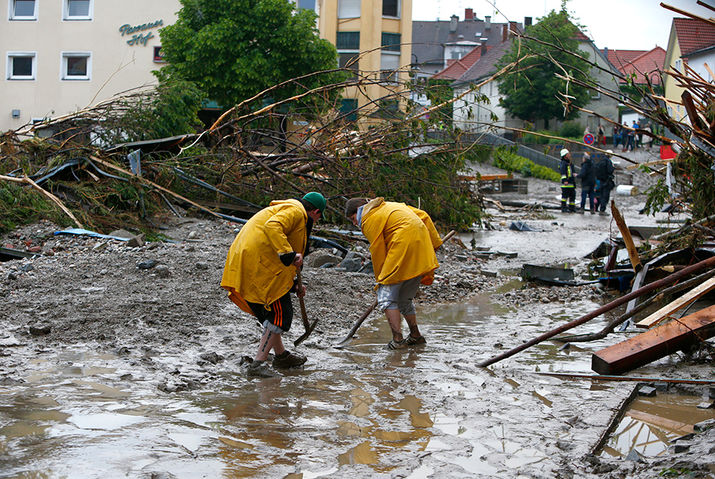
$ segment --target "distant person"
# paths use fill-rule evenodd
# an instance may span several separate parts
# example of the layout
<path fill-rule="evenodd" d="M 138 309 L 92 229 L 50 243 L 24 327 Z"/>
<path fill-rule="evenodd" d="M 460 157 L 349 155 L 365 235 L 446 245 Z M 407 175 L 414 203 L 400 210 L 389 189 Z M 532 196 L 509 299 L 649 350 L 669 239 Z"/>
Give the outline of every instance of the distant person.
<path fill-rule="evenodd" d="M 624 144 L 623 152 L 629 151 L 633 151 L 635 148 L 635 133 L 632 129 L 628 127 L 627 122 L 624 122 L 624 129 L 626 132 L 626 140 L 627 140 Z"/>
<path fill-rule="evenodd" d="M 606 138 L 605 131 L 602 125 L 599 123 L 597 131 L 597 145 L 602 145 L 604 148 L 606 145 Z"/>
<path fill-rule="evenodd" d="M 359 227 L 369 242 L 374 275 L 377 283 L 377 299 L 378 309 L 384 312 L 392 333 L 392 340 L 387 344 L 388 349 L 398 349 L 427 343 L 419 330 L 413 300 L 421 284 L 432 284 L 435 269 L 439 267 L 435 251 L 443 243 L 430 217 L 426 212 L 403 203 L 389 202 L 380 197 L 370 200 L 363 198 L 351 198 L 346 202 L 345 215 L 354 225 Z M 402 333 L 401 314 L 405 319 L 409 328 L 409 334 L 405 339 Z"/>
<path fill-rule="evenodd" d="M 305 296 L 305 287 L 297 288 L 294 278 L 298 269 L 302 268 L 304 255 L 308 252 L 308 241 L 313 226 L 321 217 L 326 207 L 326 201 L 322 194 L 310 191 L 300 199 L 276 200 L 249 219 L 236 236 L 228 253 L 220 286 L 227 290 L 229 298 L 242 310 L 254 316 L 264 328 L 256 354 L 247 371 L 249 376 L 267 377 L 273 375 L 266 362 L 272 349 L 274 353 L 272 367 L 286 369 L 300 366 L 306 362 L 306 356 L 289 352 L 283 345 L 281 335 L 290 329 L 293 315 L 290 292 L 294 292 L 300 297 Z"/>
<path fill-rule="evenodd" d="M 598 195 L 598 205 L 599 215 L 606 216 L 607 214 L 605 210 L 610 198 L 611 191 L 615 186 L 614 173 L 615 169 L 610 157 L 614 152 L 611 150 L 607 150 L 607 155 L 602 155 L 600 160 L 595 166 L 596 188 Z"/>
<path fill-rule="evenodd" d="M 565 213 L 568 212 L 575 212 L 575 196 L 576 180 L 569 150 L 564 148 L 560 151 L 561 161 L 559 171 L 560 169 L 561 181 L 561 191 L 562 195 L 561 200 L 561 211 Z"/>
<path fill-rule="evenodd" d="M 585 210 L 585 203 L 588 196 L 590 214 L 595 214 L 595 172 L 593 163 L 589 153 L 585 152 L 583 156 L 583 160 L 578 177 L 581 181 L 581 200 L 579 212 L 580 214 L 584 214 Z"/>
<path fill-rule="evenodd" d="M 614 149 L 618 147 L 622 142 L 622 130 L 620 126 L 621 125 L 616 124 L 613 128 L 613 135 Z"/>
<path fill-rule="evenodd" d="M 633 120 L 632 126 L 634 133 L 634 145 L 636 149 L 641 147 L 642 145 L 642 132 L 639 132 L 640 127 L 639 123 L 635 120 Z"/>
<path fill-rule="evenodd" d="M 649 151 L 650 150 L 653 139 L 651 135 L 652 131 L 652 130 L 649 123 L 647 123 L 644 128 L 643 140 L 642 141 L 644 149 L 645 149 Z"/>

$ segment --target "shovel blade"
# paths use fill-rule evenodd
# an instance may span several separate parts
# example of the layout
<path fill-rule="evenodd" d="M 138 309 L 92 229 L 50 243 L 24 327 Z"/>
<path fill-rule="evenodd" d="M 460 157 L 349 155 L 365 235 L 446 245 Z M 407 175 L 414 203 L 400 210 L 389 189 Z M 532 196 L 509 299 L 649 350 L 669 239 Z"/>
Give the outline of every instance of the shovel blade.
<path fill-rule="evenodd" d="M 317 324 L 318 320 L 315 320 L 306 330 L 303 334 L 294 341 L 294 346 L 297 346 L 303 342 L 312 332 L 315 328 Z"/>

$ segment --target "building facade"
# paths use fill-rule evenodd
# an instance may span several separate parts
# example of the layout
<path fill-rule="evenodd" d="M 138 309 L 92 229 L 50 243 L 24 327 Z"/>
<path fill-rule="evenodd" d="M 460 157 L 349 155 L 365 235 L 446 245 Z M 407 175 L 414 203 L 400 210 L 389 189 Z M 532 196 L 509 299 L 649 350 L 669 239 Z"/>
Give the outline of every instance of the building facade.
<path fill-rule="evenodd" d="M 404 90 L 402 85 L 408 80 L 411 54 L 412 22 L 412 0 L 319 0 L 319 29 L 321 38 L 327 39 L 337 47 L 340 67 L 349 68 L 355 71 L 356 79 L 382 80 L 378 83 L 369 81 L 359 87 L 349 87 L 343 94 L 344 99 L 342 110 L 346 113 L 368 106 L 380 107 L 380 99 L 385 98 L 391 104 L 382 106 L 395 108 L 399 97 L 394 94 Z"/>
<path fill-rule="evenodd" d="M 134 88 L 156 83 L 151 71 L 161 68 L 159 29 L 175 22 L 180 5 L 178 0 L 153 1 L 125 0 L 118 2 L 90 0 L 1 0 L 5 5 L 5 18 L 0 21 L 0 52 L 4 58 L 4 75 L 0 98 L 0 131 L 15 130 L 25 125 L 51 118 L 57 118 L 91 106 Z"/>

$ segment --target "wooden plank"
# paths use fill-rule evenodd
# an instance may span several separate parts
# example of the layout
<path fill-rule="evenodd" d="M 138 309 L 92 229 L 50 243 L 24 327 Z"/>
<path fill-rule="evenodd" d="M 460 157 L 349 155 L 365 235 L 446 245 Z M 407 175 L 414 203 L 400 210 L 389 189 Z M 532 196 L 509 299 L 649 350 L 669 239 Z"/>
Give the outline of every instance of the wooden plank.
<path fill-rule="evenodd" d="M 636 326 L 642 328 L 649 328 L 666 317 L 681 309 L 715 288 L 715 278 L 711 278 L 704 282 L 679 298 L 672 302 L 640 321 L 636 323 Z"/>
<path fill-rule="evenodd" d="M 669 355 L 699 341 L 704 341 L 715 335 L 715 306 L 711 306 L 676 321 L 672 321 L 644 332 L 627 340 L 596 352 L 592 356 L 592 370 L 601 374 L 621 374 Z"/>
<path fill-rule="evenodd" d="M 622 236 L 626 246 L 632 266 L 636 273 L 642 269 L 640 258 L 629 229 L 624 219 L 617 208 L 613 199 L 611 202 L 611 212 Z"/>

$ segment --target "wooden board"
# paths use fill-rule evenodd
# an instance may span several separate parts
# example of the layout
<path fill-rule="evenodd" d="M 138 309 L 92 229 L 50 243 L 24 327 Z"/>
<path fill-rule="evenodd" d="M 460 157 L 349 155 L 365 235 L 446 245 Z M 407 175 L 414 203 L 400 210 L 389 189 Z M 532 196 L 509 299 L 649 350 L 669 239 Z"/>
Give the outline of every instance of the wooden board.
<path fill-rule="evenodd" d="M 631 263 L 635 272 L 641 271 L 642 267 L 637 249 L 632 238 L 630 231 L 624 219 L 617 208 L 613 199 L 611 202 L 611 212 L 621 233 L 627 249 Z"/>
<path fill-rule="evenodd" d="M 648 328 L 660 321 L 664 318 L 683 308 L 708 292 L 715 289 L 715 277 L 713 277 L 704 282 L 676 300 L 672 302 L 640 321 L 636 323 L 636 326 L 642 328 Z"/>
<path fill-rule="evenodd" d="M 699 341 L 704 341 L 715 335 L 715 306 L 711 306 L 700 311 L 651 329 L 627 340 L 596 352 L 592 356 L 592 370 L 601 374 L 621 374 L 669 355 Z"/>

